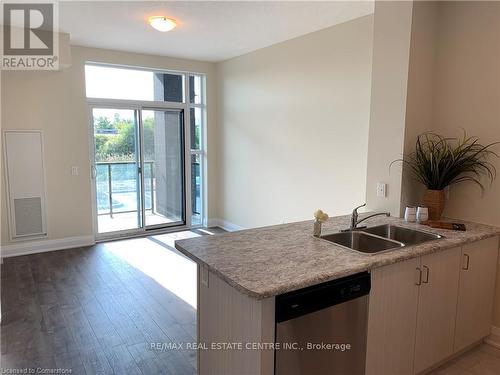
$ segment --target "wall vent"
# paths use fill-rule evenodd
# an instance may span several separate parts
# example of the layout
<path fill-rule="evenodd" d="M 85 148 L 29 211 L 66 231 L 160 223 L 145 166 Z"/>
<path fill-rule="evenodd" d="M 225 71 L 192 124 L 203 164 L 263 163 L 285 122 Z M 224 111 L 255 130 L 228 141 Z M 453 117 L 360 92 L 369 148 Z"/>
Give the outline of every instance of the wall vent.
<path fill-rule="evenodd" d="M 47 236 L 46 224 L 45 179 L 43 157 L 43 140 L 41 131 L 4 131 L 5 168 L 7 187 L 9 219 L 9 226 L 11 239 L 17 239 Z"/>
<path fill-rule="evenodd" d="M 26 198 L 14 199 L 14 204 L 15 226 L 16 236 L 22 236 L 38 234 L 43 234 L 43 223 L 42 214 L 41 197 L 34 197 L 32 198 Z"/>

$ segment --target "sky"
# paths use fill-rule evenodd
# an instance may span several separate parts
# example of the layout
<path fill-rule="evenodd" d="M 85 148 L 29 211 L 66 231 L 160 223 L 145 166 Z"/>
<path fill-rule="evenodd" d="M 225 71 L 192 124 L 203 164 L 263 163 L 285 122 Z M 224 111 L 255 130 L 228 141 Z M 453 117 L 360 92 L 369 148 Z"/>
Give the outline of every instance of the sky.
<path fill-rule="evenodd" d="M 99 98 L 148 101 L 154 101 L 154 73 L 150 71 L 121 68 L 107 66 L 89 65 L 85 65 L 86 96 L 90 98 Z M 93 112 L 94 117 L 107 117 L 112 121 L 116 112 L 123 119 L 134 119 L 134 110 L 105 109 L 95 108 Z M 195 79 L 195 84 L 196 102 L 199 103 L 201 87 L 201 79 Z M 195 121 L 197 126 L 201 126 L 201 109 L 196 108 Z M 143 117 L 154 117 L 154 113 L 150 111 L 143 111 Z"/>
<path fill-rule="evenodd" d="M 86 91 L 87 97 L 96 98 L 126 99 L 131 100 L 139 100 L 152 101 L 154 92 L 153 80 L 154 76 L 152 71 L 144 71 L 129 69 L 122 69 L 113 67 L 109 67 L 85 65 Z"/>

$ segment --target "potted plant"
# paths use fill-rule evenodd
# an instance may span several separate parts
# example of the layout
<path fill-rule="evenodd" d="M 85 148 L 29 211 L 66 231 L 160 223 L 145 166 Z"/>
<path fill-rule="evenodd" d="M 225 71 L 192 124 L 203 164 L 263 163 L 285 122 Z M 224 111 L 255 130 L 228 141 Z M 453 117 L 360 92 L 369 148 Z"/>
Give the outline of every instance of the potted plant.
<path fill-rule="evenodd" d="M 440 220 L 445 204 L 445 194 L 444 189 L 451 185 L 464 182 L 471 182 L 477 184 L 484 193 L 484 186 L 482 182 L 483 175 L 492 183 L 496 176 L 496 170 L 494 166 L 488 159 L 493 156 L 499 156 L 490 148 L 500 142 L 483 145 L 479 143 L 479 137 L 468 137 L 464 130 L 463 138 L 447 138 L 431 132 L 422 134 L 417 137 L 415 151 L 394 162 L 400 161 L 407 165 L 416 179 L 427 187 L 422 204 L 429 208 L 429 220 Z"/>

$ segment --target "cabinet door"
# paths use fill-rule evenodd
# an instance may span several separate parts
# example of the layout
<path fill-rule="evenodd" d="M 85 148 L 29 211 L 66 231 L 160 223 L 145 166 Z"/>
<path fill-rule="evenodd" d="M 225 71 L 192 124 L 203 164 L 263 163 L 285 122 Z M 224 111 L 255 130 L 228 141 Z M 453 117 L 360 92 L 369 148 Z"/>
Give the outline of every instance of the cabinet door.
<path fill-rule="evenodd" d="M 459 247 L 424 256 L 420 259 L 423 271 L 422 284 L 420 288 L 417 318 L 417 327 L 415 347 L 415 360 L 414 373 L 419 373 L 449 356 L 453 353 L 457 301 L 461 252 Z"/>
<path fill-rule="evenodd" d="M 489 335 L 491 328 L 496 274 L 498 250 L 498 237 L 495 237 L 467 245 L 462 248 L 462 262 L 460 276 L 455 341 L 454 350 L 459 351 Z"/>
<path fill-rule="evenodd" d="M 411 374 L 413 370 L 413 363 L 415 336 L 415 331 L 418 297 L 418 269 L 420 262 L 419 257 L 410 260 L 376 269 L 371 272 L 371 279 L 372 285 L 370 295 L 368 329 L 366 371 L 366 375 L 390 375 Z"/>

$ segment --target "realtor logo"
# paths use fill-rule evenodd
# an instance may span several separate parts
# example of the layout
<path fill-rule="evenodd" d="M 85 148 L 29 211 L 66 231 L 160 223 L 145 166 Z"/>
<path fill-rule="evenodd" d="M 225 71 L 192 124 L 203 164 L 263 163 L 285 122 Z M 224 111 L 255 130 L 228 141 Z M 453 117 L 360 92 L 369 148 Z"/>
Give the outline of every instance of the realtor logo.
<path fill-rule="evenodd" d="M 24 2 L 4 2 L 2 6 L 3 19 L 3 40 L 2 61 L 1 68 L 15 70 L 48 70 L 57 69 L 57 58 L 56 53 L 58 46 L 58 34 L 56 28 L 55 4 L 51 2 L 28 3 Z"/>

